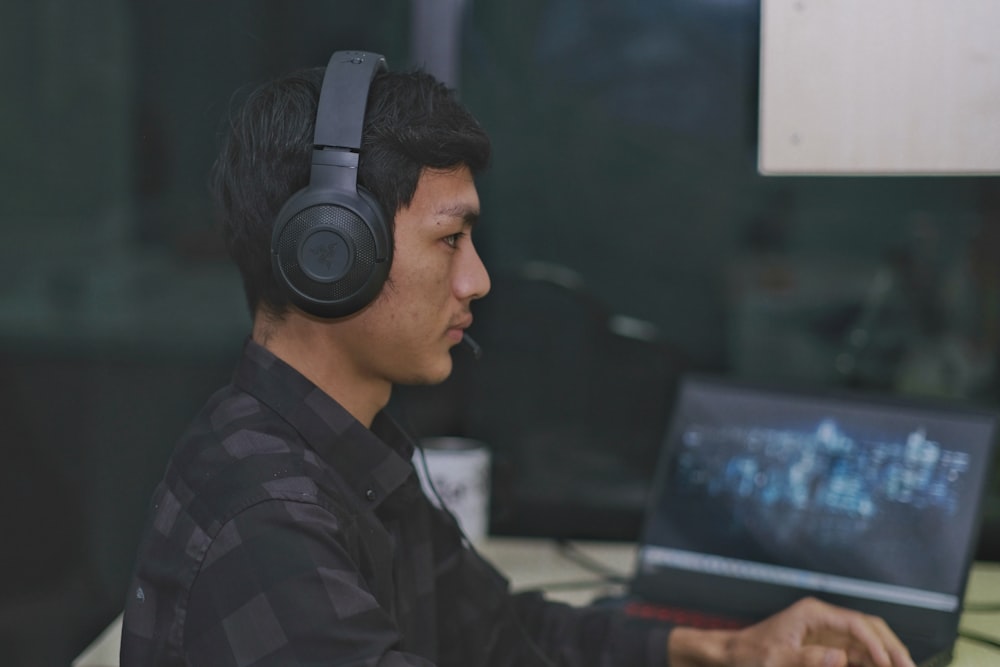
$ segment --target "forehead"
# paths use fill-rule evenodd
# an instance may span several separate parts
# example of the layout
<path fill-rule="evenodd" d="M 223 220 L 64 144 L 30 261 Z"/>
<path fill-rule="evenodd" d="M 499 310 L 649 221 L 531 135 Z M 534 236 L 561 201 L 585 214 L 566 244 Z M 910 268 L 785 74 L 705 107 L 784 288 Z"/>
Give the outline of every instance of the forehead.
<path fill-rule="evenodd" d="M 402 209 L 401 213 L 414 213 L 422 217 L 441 220 L 460 219 L 471 224 L 479 217 L 480 203 L 473 176 L 469 168 L 464 165 L 453 169 L 434 169 L 426 168 L 422 171 L 410 204 Z"/>

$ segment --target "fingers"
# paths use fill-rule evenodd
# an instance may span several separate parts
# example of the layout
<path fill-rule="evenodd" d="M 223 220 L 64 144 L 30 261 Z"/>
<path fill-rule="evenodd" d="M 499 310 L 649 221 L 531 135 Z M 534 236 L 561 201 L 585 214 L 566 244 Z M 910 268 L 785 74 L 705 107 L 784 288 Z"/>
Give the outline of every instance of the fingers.
<path fill-rule="evenodd" d="M 892 667 L 892 660 L 885 646 L 883 634 L 875 628 L 871 617 L 858 613 L 845 611 L 849 616 L 847 620 L 848 632 L 853 639 L 863 645 L 871 661 L 878 667 Z"/>
<path fill-rule="evenodd" d="M 894 667 L 916 667 L 908 649 L 900 643 L 899 647 L 890 651 Z"/>
<path fill-rule="evenodd" d="M 768 619 L 728 636 L 723 644 L 727 659 L 722 664 L 755 667 L 846 667 L 852 665 L 867 667 L 915 667 L 913 662 L 903 644 L 882 619 L 829 604 L 814 598 L 806 598 Z"/>
<path fill-rule="evenodd" d="M 857 648 L 848 651 L 851 664 L 873 665 L 873 667 L 915 667 L 908 651 L 901 641 L 882 618 L 841 608 L 823 603 L 819 603 L 827 608 L 828 612 L 837 616 L 846 624 L 845 630 Z M 837 622 L 831 623 L 836 628 Z"/>
<path fill-rule="evenodd" d="M 851 636 L 862 644 L 867 650 L 867 654 L 877 667 L 915 667 L 907 649 L 882 618 L 848 611 L 851 615 L 849 622 L 849 629 Z"/>
<path fill-rule="evenodd" d="M 814 645 L 797 648 L 790 648 L 774 651 L 761 663 L 769 667 L 848 667 L 853 664 L 849 659 L 848 654 L 845 650 Z"/>
<path fill-rule="evenodd" d="M 848 667 L 849 663 L 848 656 L 846 652 L 842 650 L 817 646 L 806 646 L 798 654 L 794 663 L 789 664 L 803 665 L 803 667 Z"/>
<path fill-rule="evenodd" d="M 914 663 L 907 648 L 882 618 L 868 615 L 867 619 L 869 623 L 879 637 L 884 648 L 889 658 L 889 663 L 894 667 L 914 667 Z"/>

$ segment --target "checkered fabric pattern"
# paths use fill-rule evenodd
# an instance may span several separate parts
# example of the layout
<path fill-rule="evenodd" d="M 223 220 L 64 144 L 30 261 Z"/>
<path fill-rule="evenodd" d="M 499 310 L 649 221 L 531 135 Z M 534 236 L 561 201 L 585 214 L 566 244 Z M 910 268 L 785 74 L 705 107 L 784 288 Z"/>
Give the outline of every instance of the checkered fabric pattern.
<path fill-rule="evenodd" d="M 466 545 L 452 517 L 436 508 L 423 496 L 412 465 L 413 443 L 386 413 L 380 413 L 370 431 L 292 368 L 249 340 L 231 384 L 214 395 L 180 441 L 155 492 L 125 608 L 121 661 L 122 667 L 192 665 L 209 667 L 327 665 L 620 665 L 664 664 L 666 629 L 634 628 L 608 610 L 576 609 L 549 602 L 534 593 L 512 594 L 505 579 Z"/>

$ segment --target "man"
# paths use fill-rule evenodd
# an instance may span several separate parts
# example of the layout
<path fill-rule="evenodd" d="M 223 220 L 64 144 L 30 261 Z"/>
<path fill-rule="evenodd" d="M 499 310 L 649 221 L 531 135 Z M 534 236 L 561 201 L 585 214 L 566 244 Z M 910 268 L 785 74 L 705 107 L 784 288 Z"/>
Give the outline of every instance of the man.
<path fill-rule="evenodd" d="M 286 263 L 279 248 L 289 222 L 287 199 L 308 185 L 311 190 L 329 166 L 340 180 L 356 159 L 342 142 L 319 139 L 334 115 L 357 103 L 347 92 L 331 103 L 321 69 L 282 77 L 255 90 L 234 116 L 213 174 L 229 249 L 241 271 L 254 326 L 231 384 L 215 394 L 179 442 L 155 496 L 123 617 L 122 665 L 580 665 L 738 665 L 754 667 L 865 665 L 871 667 L 913 666 L 898 640 L 880 620 L 808 600 L 743 631 L 647 628 L 606 609 L 576 609 L 529 594 L 511 594 L 504 578 L 467 547 L 455 522 L 424 498 L 411 463 L 413 443 L 383 410 L 396 383 L 440 383 L 452 370 L 451 351 L 472 321 L 471 302 L 488 294 L 491 282 L 471 238 L 481 208 L 473 176 L 487 166 L 491 146 L 482 128 L 445 88 L 426 73 L 376 73 L 360 104 L 363 126 L 356 182 L 388 219 L 387 273 L 371 297 L 341 309 L 339 296 L 311 295 L 288 277 L 300 263 L 321 282 L 352 272 L 354 241 L 317 232 L 318 247 L 300 239 Z M 342 63 L 336 53 L 326 71 L 336 73 L 351 63 L 367 66 L 374 54 L 352 54 Z M 314 142 L 335 150 L 312 155 L 322 165 L 309 167 Z"/>

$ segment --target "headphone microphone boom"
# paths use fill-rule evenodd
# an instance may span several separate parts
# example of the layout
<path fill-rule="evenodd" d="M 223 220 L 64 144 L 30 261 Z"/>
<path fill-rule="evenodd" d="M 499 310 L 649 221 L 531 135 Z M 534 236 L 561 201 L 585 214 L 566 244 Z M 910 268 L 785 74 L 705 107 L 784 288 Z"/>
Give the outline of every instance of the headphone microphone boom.
<path fill-rule="evenodd" d="M 468 334 L 463 332 L 463 334 L 461 342 L 469 348 L 474 358 L 478 361 L 482 356 L 482 347 Z"/>
<path fill-rule="evenodd" d="M 278 213 L 272 234 L 271 256 L 274 279 L 293 304 L 309 314 L 324 318 L 346 317 L 364 308 L 378 295 L 387 277 L 392 257 L 392 242 L 389 221 L 374 197 L 357 183 L 364 117 L 370 85 L 376 74 L 388 68 L 381 54 L 359 51 L 338 51 L 331 56 L 325 72 L 317 108 L 309 185 L 290 197 Z"/>

